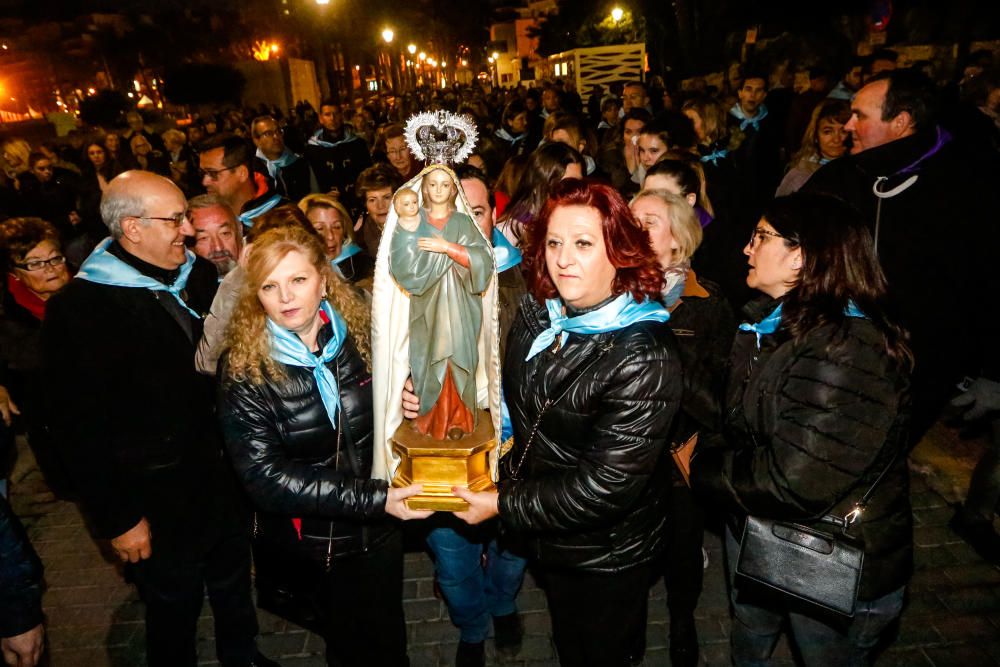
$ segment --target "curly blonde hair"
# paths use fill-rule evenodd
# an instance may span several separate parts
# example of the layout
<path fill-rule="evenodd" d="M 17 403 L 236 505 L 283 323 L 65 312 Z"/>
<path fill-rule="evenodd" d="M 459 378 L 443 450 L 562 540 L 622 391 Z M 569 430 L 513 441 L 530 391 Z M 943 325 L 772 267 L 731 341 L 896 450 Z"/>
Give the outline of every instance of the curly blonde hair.
<path fill-rule="evenodd" d="M 246 267 L 246 280 L 241 290 L 226 332 L 226 342 L 229 349 L 229 373 L 237 380 L 261 385 L 266 377 L 280 379 L 284 377 L 282 366 L 273 360 L 270 353 L 271 337 L 267 329 L 267 316 L 258 296 L 259 289 L 280 262 L 291 252 L 301 252 L 318 271 L 326 286 L 326 297 L 331 305 L 346 321 L 349 334 L 367 366 L 371 367 L 370 310 L 364 298 L 349 284 L 333 272 L 326 258 L 324 248 L 314 235 L 297 226 L 283 226 L 266 231 L 255 240 Z"/>

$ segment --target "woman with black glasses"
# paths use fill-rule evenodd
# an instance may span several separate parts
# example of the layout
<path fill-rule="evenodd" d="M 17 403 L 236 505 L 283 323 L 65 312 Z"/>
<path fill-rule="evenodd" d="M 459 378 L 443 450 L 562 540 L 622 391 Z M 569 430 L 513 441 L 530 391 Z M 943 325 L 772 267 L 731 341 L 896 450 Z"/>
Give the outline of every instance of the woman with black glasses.
<path fill-rule="evenodd" d="M 775 200 L 758 223 L 744 250 L 749 262 L 747 284 L 764 295 L 746 307 L 747 322 L 740 326 L 730 356 L 722 431 L 700 441 L 692 465 L 692 481 L 729 514 L 726 544 L 732 588 L 732 657 L 737 666 L 766 664 L 786 621 L 806 665 L 865 665 L 882 633 L 901 612 L 905 587 L 912 571 L 912 532 L 905 448 L 907 395 L 912 361 L 904 332 L 886 313 L 886 282 L 873 251 L 872 239 L 856 211 L 840 200 L 825 196 L 797 194 Z M 737 560 L 755 554 L 742 530 L 748 518 L 803 524 L 807 529 L 840 534 L 823 519 L 847 516 L 869 489 L 874 489 L 867 506 L 847 534 L 863 547 L 863 566 L 853 618 L 833 614 L 814 605 L 800 605 L 770 589 L 755 587 L 735 575 Z M 822 589 L 823 577 L 802 570 L 803 582 L 814 590 Z M 788 562 L 769 562 L 768 575 L 787 574 Z"/>
<path fill-rule="evenodd" d="M 44 418 L 43 400 L 46 388 L 41 351 L 41 330 L 47 300 L 69 282 L 70 275 L 56 229 L 41 218 L 14 218 L 5 221 L 0 228 L 0 260 L 5 274 L 3 286 L 0 290 L 0 494 L 5 495 L 6 487 L 5 451 L 13 444 L 14 427 L 23 426 L 50 488 L 59 495 L 66 492 L 65 483 L 53 455 Z"/>

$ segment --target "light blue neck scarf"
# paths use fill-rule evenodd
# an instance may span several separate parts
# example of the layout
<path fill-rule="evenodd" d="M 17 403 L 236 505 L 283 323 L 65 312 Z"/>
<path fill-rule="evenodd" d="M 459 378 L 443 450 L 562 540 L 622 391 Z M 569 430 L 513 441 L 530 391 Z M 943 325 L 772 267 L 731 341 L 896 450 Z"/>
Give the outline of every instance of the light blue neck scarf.
<path fill-rule="evenodd" d="M 567 317 L 563 312 L 564 308 L 561 300 L 557 298 L 546 300 L 546 306 L 550 320 L 550 327 L 537 336 L 532 344 L 526 357 L 526 361 L 553 345 L 558 334 L 561 344 L 565 344 L 569 333 L 588 335 L 617 331 L 638 322 L 648 321 L 665 322 L 669 319 L 669 312 L 660 303 L 647 300 L 640 304 L 635 301 L 630 293 L 626 292 L 601 308 L 573 317 Z"/>
<path fill-rule="evenodd" d="M 281 194 L 275 194 L 263 203 L 252 209 L 243 212 L 237 217 L 246 228 L 252 227 L 255 219 L 274 208 L 281 200 Z"/>
<path fill-rule="evenodd" d="M 323 128 L 318 129 L 314 134 L 307 142 L 309 144 L 329 148 L 333 148 L 337 146 L 354 140 L 356 136 L 349 127 L 343 126 L 342 128 L 344 137 L 342 139 L 332 142 L 326 141 L 320 138 L 323 134 L 324 130 Z"/>
<path fill-rule="evenodd" d="M 186 260 L 180 268 L 178 276 L 173 285 L 166 285 L 144 274 L 107 251 L 112 242 L 110 236 L 100 243 L 82 265 L 75 277 L 94 283 L 113 286 L 146 289 L 152 291 L 162 291 L 170 293 L 178 303 L 196 318 L 200 320 L 201 316 L 189 307 L 180 296 L 180 292 L 184 290 L 196 258 L 192 252 L 185 250 Z"/>
<path fill-rule="evenodd" d="M 495 135 L 502 140 L 514 144 L 524 139 L 527 135 L 527 133 L 522 133 L 518 135 L 513 135 L 505 128 L 501 128 L 496 131 Z"/>
<path fill-rule="evenodd" d="M 730 111 L 730 114 L 741 121 L 740 128 L 744 132 L 748 126 L 752 126 L 755 131 L 759 131 L 759 123 L 768 116 L 768 108 L 763 104 L 759 107 L 758 112 L 753 118 L 748 118 L 739 103 L 736 103 Z"/>
<path fill-rule="evenodd" d="M 336 378 L 326 365 L 337 357 L 347 334 L 346 323 L 340 315 L 332 309 L 327 301 L 323 300 L 320 307 L 332 326 L 333 334 L 318 356 L 310 351 L 297 335 L 278 325 L 268 318 L 267 326 L 271 336 L 271 357 L 277 362 L 292 366 L 311 368 L 325 409 L 334 428 L 337 423 L 336 418 L 339 407 L 339 391 Z"/>
<path fill-rule="evenodd" d="M 782 319 L 782 304 L 779 304 L 770 314 L 757 323 L 740 323 L 739 329 L 746 332 L 754 332 L 756 335 L 756 340 L 757 348 L 760 349 L 761 340 L 762 336 L 775 333 L 780 327 Z M 856 305 L 853 301 L 850 301 L 844 312 L 845 316 L 866 319 L 867 317 Z"/>
<path fill-rule="evenodd" d="M 349 240 L 348 242 L 343 244 L 340 252 L 337 257 L 330 261 L 334 266 L 359 253 L 362 252 L 361 247 Z"/>
<path fill-rule="evenodd" d="M 728 149 L 720 149 L 708 154 L 700 157 L 700 161 L 703 163 L 710 163 L 714 166 L 718 166 L 718 161 L 725 158 L 729 153 Z"/>
<path fill-rule="evenodd" d="M 273 160 L 268 159 L 258 147 L 256 152 L 256 156 L 266 163 L 268 172 L 272 179 L 277 179 L 279 170 L 296 162 L 300 158 L 286 146 L 283 153 L 277 159 Z"/>
<path fill-rule="evenodd" d="M 499 273 L 518 265 L 522 260 L 522 252 L 512 244 L 510 242 L 498 228 L 494 227 L 491 236 L 493 251 L 497 266 L 497 272 Z"/>

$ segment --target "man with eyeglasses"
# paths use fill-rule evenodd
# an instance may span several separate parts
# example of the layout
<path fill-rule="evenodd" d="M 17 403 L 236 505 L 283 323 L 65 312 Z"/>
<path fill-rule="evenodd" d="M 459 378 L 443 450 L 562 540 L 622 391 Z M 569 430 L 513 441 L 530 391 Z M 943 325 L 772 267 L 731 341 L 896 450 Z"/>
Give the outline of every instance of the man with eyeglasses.
<path fill-rule="evenodd" d="M 186 250 L 185 241 L 195 233 L 187 217 L 185 196 L 168 178 L 146 172 L 129 170 L 111 181 L 101 200 L 101 215 L 112 236 L 97 247 L 68 286 L 49 301 L 42 333 L 46 369 L 50 383 L 50 413 L 65 465 L 96 539 L 107 539 L 145 602 L 147 658 L 151 667 L 192 667 L 197 663 L 196 630 L 206 588 L 214 613 L 217 657 L 223 666 L 242 667 L 275 665 L 257 652 L 255 641 L 258 629 L 250 588 L 250 548 L 241 496 L 224 461 L 215 417 L 212 381 L 194 371 L 194 355 L 202 324 L 216 290 L 218 273 L 211 264 Z"/>
<path fill-rule="evenodd" d="M 321 104 L 319 116 L 320 127 L 308 141 L 305 150 L 305 156 L 309 161 L 318 180 L 319 192 L 328 193 L 334 190 L 338 192 L 340 201 L 353 211 L 359 206 L 354 190 L 356 180 L 363 170 L 371 165 L 372 161 L 367 143 L 344 123 L 342 111 L 338 103 L 332 100 L 326 100 Z"/>
<path fill-rule="evenodd" d="M 297 202 L 310 193 L 317 192 L 319 188 L 316 177 L 309 163 L 286 146 L 284 141 L 283 130 L 271 116 L 259 116 L 252 121 L 251 132 L 256 149 L 256 157 L 265 163 L 269 176 L 274 180 L 277 191 L 293 202 Z"/>
<path fill-rule="evenodd" d="M 249 228 L 257 218 L 279 205 L 289 201 L 274 188 L 274 181 L 268 176 L 264 167 L 254 156 L 254 147 L 246 139 L 233 135 L 219 134 L 209 139 L 202 145 L 199 162 L 203 185 L 209 194 L 217 196 L 224 200 L 237 215 L 244 227 Z"/>

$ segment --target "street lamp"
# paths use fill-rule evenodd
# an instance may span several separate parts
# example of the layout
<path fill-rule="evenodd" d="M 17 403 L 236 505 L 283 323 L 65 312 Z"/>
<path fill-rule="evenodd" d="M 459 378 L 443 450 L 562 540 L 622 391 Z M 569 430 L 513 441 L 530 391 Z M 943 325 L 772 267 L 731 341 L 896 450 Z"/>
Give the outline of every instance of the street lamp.
<path fill-rule="evenodd" d="M 319 5 L 327 5 L 329 4 L 329 0 L 316 0 L 316 3 Z"/>
<path fill-rule="evenodd" d="M 407 52 L 408 51 L 410 55 L 414 55 L 416 53 L 417 49 L 416 45 L 412 44 L 409 44 L 407 48 Z"/>
<path fill-rule="evenodd" d="M 617 23 L 622 20 L 624 13 L 623 9 L 617 6 L 612 9 L 611 14 L 612 22 Z"/>
<path fill-rule="evenodd" d="M 382 37 L 387 44 L 393 42 L 394 34 L 393 30 L 387 27 L 381 33 Z"/>

